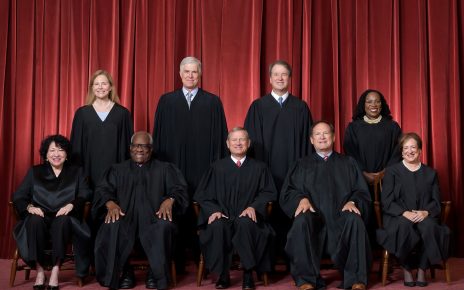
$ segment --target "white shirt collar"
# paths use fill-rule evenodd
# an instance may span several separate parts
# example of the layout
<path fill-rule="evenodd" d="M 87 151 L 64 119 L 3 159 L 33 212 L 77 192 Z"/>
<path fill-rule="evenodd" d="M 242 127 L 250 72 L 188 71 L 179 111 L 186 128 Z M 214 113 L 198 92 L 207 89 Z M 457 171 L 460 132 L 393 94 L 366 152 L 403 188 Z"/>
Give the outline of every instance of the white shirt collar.
<path fill-rule="evenodd" d="M 245 155 L 242 159 L 238 160 L 240 159 L 237 159 L 231 155 L 231 159 L 235 162 L 233 163 L 237 163 L 237 161 L 240 161 L 241 164 L 243 164 L 246 158 L 246 157 Z"/>
<path fill-rule="evenodd" d="M 196 95 L 197 94 L 199 89 L 198 88 L 197 86 L 196 88 L 195 88 L 189 92 L 192 94 L 190 95 L 192 95 L 191 100 L 193 100 Z M 190 91 L 189 90 L 184 87 L 182 87 L 182 90 L 185 97 L 188 95 L 186 94 Z"/>
<path fill-rule="evenodd" d="M 324 158 L 326 156 L 330 157 L 332 155 L 333 151 L 331 151 L 328 153 L 318 152 L 316 151 L 317 154 L 322 158 Z"/>
<path fill-rule="evenodd" d="M 281 96 L 277 95 L 272 89 L 271 94 L 275 99 L 278 102 L 279 97 L 282 97 L 282 102 L 286 102 L 285 101 L 288 97 L 289 96 L 289 92 L 288 91 L 283 95 Z"/>

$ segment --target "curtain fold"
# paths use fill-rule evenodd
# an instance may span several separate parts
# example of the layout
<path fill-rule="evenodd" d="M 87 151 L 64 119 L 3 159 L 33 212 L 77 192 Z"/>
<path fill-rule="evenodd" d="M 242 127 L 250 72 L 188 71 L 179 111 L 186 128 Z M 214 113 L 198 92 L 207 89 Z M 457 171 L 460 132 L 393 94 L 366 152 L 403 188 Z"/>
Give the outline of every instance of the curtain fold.
<path fill-rule="evenodd" d="M 360 93 L 369 88 L 378 89 L 385 95 L 394 117 L 405 131 L 416 131 L 424 140 L 423 161 L 438 170 L 443 198 L 453 201 L 452 224 L 456 245 L 464 243 L 464 220 L 457 215 L 464 210 L 463 186 L 463 134 L 461 113 L 464 109 L 461 99 L 464 83 L 461 78 L 464 72 L 464 5 L 458 0 L 306 0 L 271 0 L 265 1 L 233 0 L 36 0 L 0 0 L 0 139 L 0 188 L 4 189 L 0 197 L 0 218 L 7 225 L 0 228 L 0 257 L 9 257 L 14 244 L 10 234 L 13 224 L 7 204 L 30 165 L 40 162 L 38 150 L 41 141 L 46 135 L 58 133 L 69 136 L 75 110 L 84 104 L 89 78 L 96 69 L 105 69 L 112 74 L 123 105 L 131 111 L 136 130 L 152 131 L 154 115 L 159 98 L 163 93 L 180 88 L 179 63 L 184 56 L 193 55 L 203 61 L 202 87 L 220 96 L 223 102 L 229 127 L 242 125 L 250 103 L 270 91 L 268 65 L 277 58 L 287 60 L 293 67 L 291 93 L 307 101 L 314 119 L 326 119 L 336 125 L 336 149 L 341 151 L 344 130 L 350 121 Z M 457 247 L 457 255 L 464 256 L 464 250 Z"/>

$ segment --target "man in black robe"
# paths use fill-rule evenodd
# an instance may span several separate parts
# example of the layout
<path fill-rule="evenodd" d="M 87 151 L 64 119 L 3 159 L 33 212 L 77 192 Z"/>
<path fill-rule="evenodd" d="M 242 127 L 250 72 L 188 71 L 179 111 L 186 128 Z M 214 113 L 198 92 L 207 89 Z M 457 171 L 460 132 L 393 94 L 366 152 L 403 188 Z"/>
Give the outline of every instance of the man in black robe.
<path fill-rule="evenodd" d="M 325 286 L 320 276 L 320 261 L 323 253 L 328 253 L 343 276 L 342 288 L 349 289 L 365 289 L 367 283 L 371 260 L 370 246 L 365 225 L 369 205 L 371 201 L 368 189 L 362 174 L 353 159 L 333 151 L 334 129 L 332 125 L 325 122 L 316 122 L 313 126 L 310 140 L 316 151 L 312 155 L 300 160 L 291 168 L 283 186 L 280 198 L 280 204 L 282 208 L 289 217 L 294 217 L 294 222 L 288 234 L 285 250 L 289 256 L 292 276 L 300 290 L 318 289 Z"/>
<path fill-rule="evenodd" d="M 245 122 L 245 127 L 249 133 L 252 143 L 252 147 L 250 151 L 251 156 L 266 163 L 271 170 L 278 193 L 280 191 L 289 167 L 297 160 L 311 153 L 312 147 L 309 141 L 309 132 L 312 122 L 311 114 L 307 104 L 296 96 L 291 95 L 288 91 L 288 87 L 292 72 L 291 67 L 286 61 L 278 60 L 270 65 L 269 72 L 272 89 L 271 93 L 253 102 L 248 111 Z M 277 233 L 276 247 L 278 251 L 278 256 L 284 256 L 283 252 L 278 249 L 283 249 L 286 241 L 286 235 L 291 225 L 290 221 L 278 206 L 275 206 L 271 218 L 271 222 Z"/>
<path fill-rule="evenodd" d="M 277 193 L 268 167 L 262 162 L 247 157 L 246 153 L 250 145 L 250 141 L 247 131 L 239 126 L 231 130 L 227 139 L 227 145 L 232 155 L 215 162 L 204 176 L 198 188 L 194 197 L 199 204 L 201 209 L 198 223 L 200 227 L 200 242 L 205 259 L 207 268 L 220 276 L 216 284 L 216 289 L 223 289 L 229 287 L 230 283 L 229 271 L 231 264 L 232 249 L 235 249 L 241 260 L 241 264 L 244 269 L 242 289 L 255 289 L 252 274 L 254 268 L 259 274 L 271 270 L 271 263 L 269 255 L 269 243 L 274 233 L 272 229 L 264 220 L 267 204 L 276 199 Z"/>
<path fill-rule="evenodd" d="M 181 173 L 174 165 L 156 160 L 151 159 L 152 149 L 152 137 L 146 132 L 138 132 L 132 137 L 130 149 L 131 159 L 119 164 L 114 165 L 107 170 L 95 192 L 95 202 L 93 210 L 94 215 L 101 213 L 106 214 L 105 221 L 98 232 L 95 244 L 95 262 L 96 278 L 101 285 L 114 289 L 119 288 L 126 289 L 133 288 L 135 284 L 133 271 L 128 266 L 126 262 L 138 238 L 150 264 L 146 282 L 146 288 L 166 289 L 168 285 L 168 278 L 171 250 L 177 227 L 173 222 L 185 209 L 188 205 L 187 185 Z M 119 273 L 124 268 L 123 275 L 119 281 Z"/>
<path fill-rule="evenodd" d="M 185 57 L 180 64 L 180 75 L 183 85 L 181 89 L 162 95 L 159 101 L 155 116 L 153 135 L 154 139 L 154 151 L 158 159 L 173 163 L 180 169 L 187 181 L 189 196 L 192 197 L 203 175 L 214 161 L 224 157 L 227 153 L 225 142 L 227 135 L 227 126 L 223 107 L 219 97 L 198 87 L 202 73 L 200 61 L 193 57 Z M 178 245 L 176 261 L 179 271 L 183 270 L 183 258 L 185 254 L 183 250 L 188 245 L 193 247 L 195 257 L 199 254 L 196 230 L 196 218 L 192 207 L 190 206 L 185 216 L 179 223 L 181 239 Z"/>

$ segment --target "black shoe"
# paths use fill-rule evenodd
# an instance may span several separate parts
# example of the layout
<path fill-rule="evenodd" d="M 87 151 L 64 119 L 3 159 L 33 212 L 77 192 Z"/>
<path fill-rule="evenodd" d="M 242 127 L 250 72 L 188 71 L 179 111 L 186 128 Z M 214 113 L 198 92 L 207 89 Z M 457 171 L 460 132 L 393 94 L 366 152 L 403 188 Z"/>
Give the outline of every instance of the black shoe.
<path fill-rule="evenodd" d="M 47 287 L 43 284 L 39 284 L 37 285 L 33 285 L 33 290 L 45 290 L 46 288 Z"/>
<path fill-rule="evenodd" d="M 47 290 L 59 290 L 59 285 L 54 286 L 48 285 L 47 288 Z"/>
<path fill-rule="evenodd" d="M 125 271 L 124 271 L 119 281 L 119 288 L 122 289 L 131 289 L 135 287 L 135 276 L 133 270 L 127 270 Z"/>
<path fill-rule="evenodd" d="M 150 268 L 147 273 L 145 284 L 147 289 L 155 289 L 157 288 L 157 284 L 153 275 L 153 273 Z"/>
<path fill-rule="evenodd" d="M 415 285 L 420 287 L 424 287 L 428 286 L 428 282 L 426 281 L 417 281 L 416 280 Z"/>
<path fill-rule="evenodd" d="M 227 275 L 220 275 L 220 276 L 215 285 L 215 288 L 218 289 L 225 289 L 229 287 L 230 285 L 230 278 L 229 274 L 225 274 Z"/>
<path fill-rule="evenodd" d="M 404 281 L 404 286 L 409 287 L 414 287 L 416 286 L 416 282 L 412 281 L 408 282 Z"/>
<path fill-rule="evenodd" d="M 253 279 L 252 271 L 250 270 L 246 271 L 245 270 L 243 276 L 243 280 L 242 289 L 245 290 L 254 290 L 255 288 L 254 280 Z"/>

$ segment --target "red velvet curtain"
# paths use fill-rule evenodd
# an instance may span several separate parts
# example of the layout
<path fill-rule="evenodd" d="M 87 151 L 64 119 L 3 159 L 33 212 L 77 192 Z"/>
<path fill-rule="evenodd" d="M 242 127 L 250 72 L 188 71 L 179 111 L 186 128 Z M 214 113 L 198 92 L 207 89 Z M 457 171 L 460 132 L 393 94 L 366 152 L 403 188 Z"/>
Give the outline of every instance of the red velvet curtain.
<path fill-rule="evenodd" d="M 336 124 L 338 150 L 359 94 L 367 88 L 374 88 L 384 92 L 394 117 L 405 131 L 417 131 L 424 139 L 423 161 L 438 170 L 443 197 L 453 201 L 452 224 L 457 244 L 464 244 L 464 219 L 457 213 L 464 211 L 462 186 L 463 166 L 463 132 L 460 112 L 464 107 L 460 97 L 462 91 L 461 76 L 464 72 L 464 4 L 458 0 L 293 0 L 175 0 L 0 0 L 0 205 L 0 219 L 4 225 L 0 230 L 0 257 L 10 256 L 13 245 L 11 234 L 13 223 L 7 203 L 29 167 L 39 161 L 38 147 L 43 137 L 49 134 L 59 133 L 69 136 L 74 111 L 83 104 L 89 75 L 99 68 L 106 69 L 114 76 L 122 103 L 133 113 L 135 129 L 152 131 L 154 114 L 159 96 L 181 86 L 178 74 L 180 60 L 187 55 L 197 56 L 203 63 L 202 87 L 221 96 L 229 127 L 242 124 L 250 103 L 270 90 L 267 67 L 274 59 L 285 59 L 294 67 L 291 92 L 307 101 L 315 119 L 326 119 Z"/>

